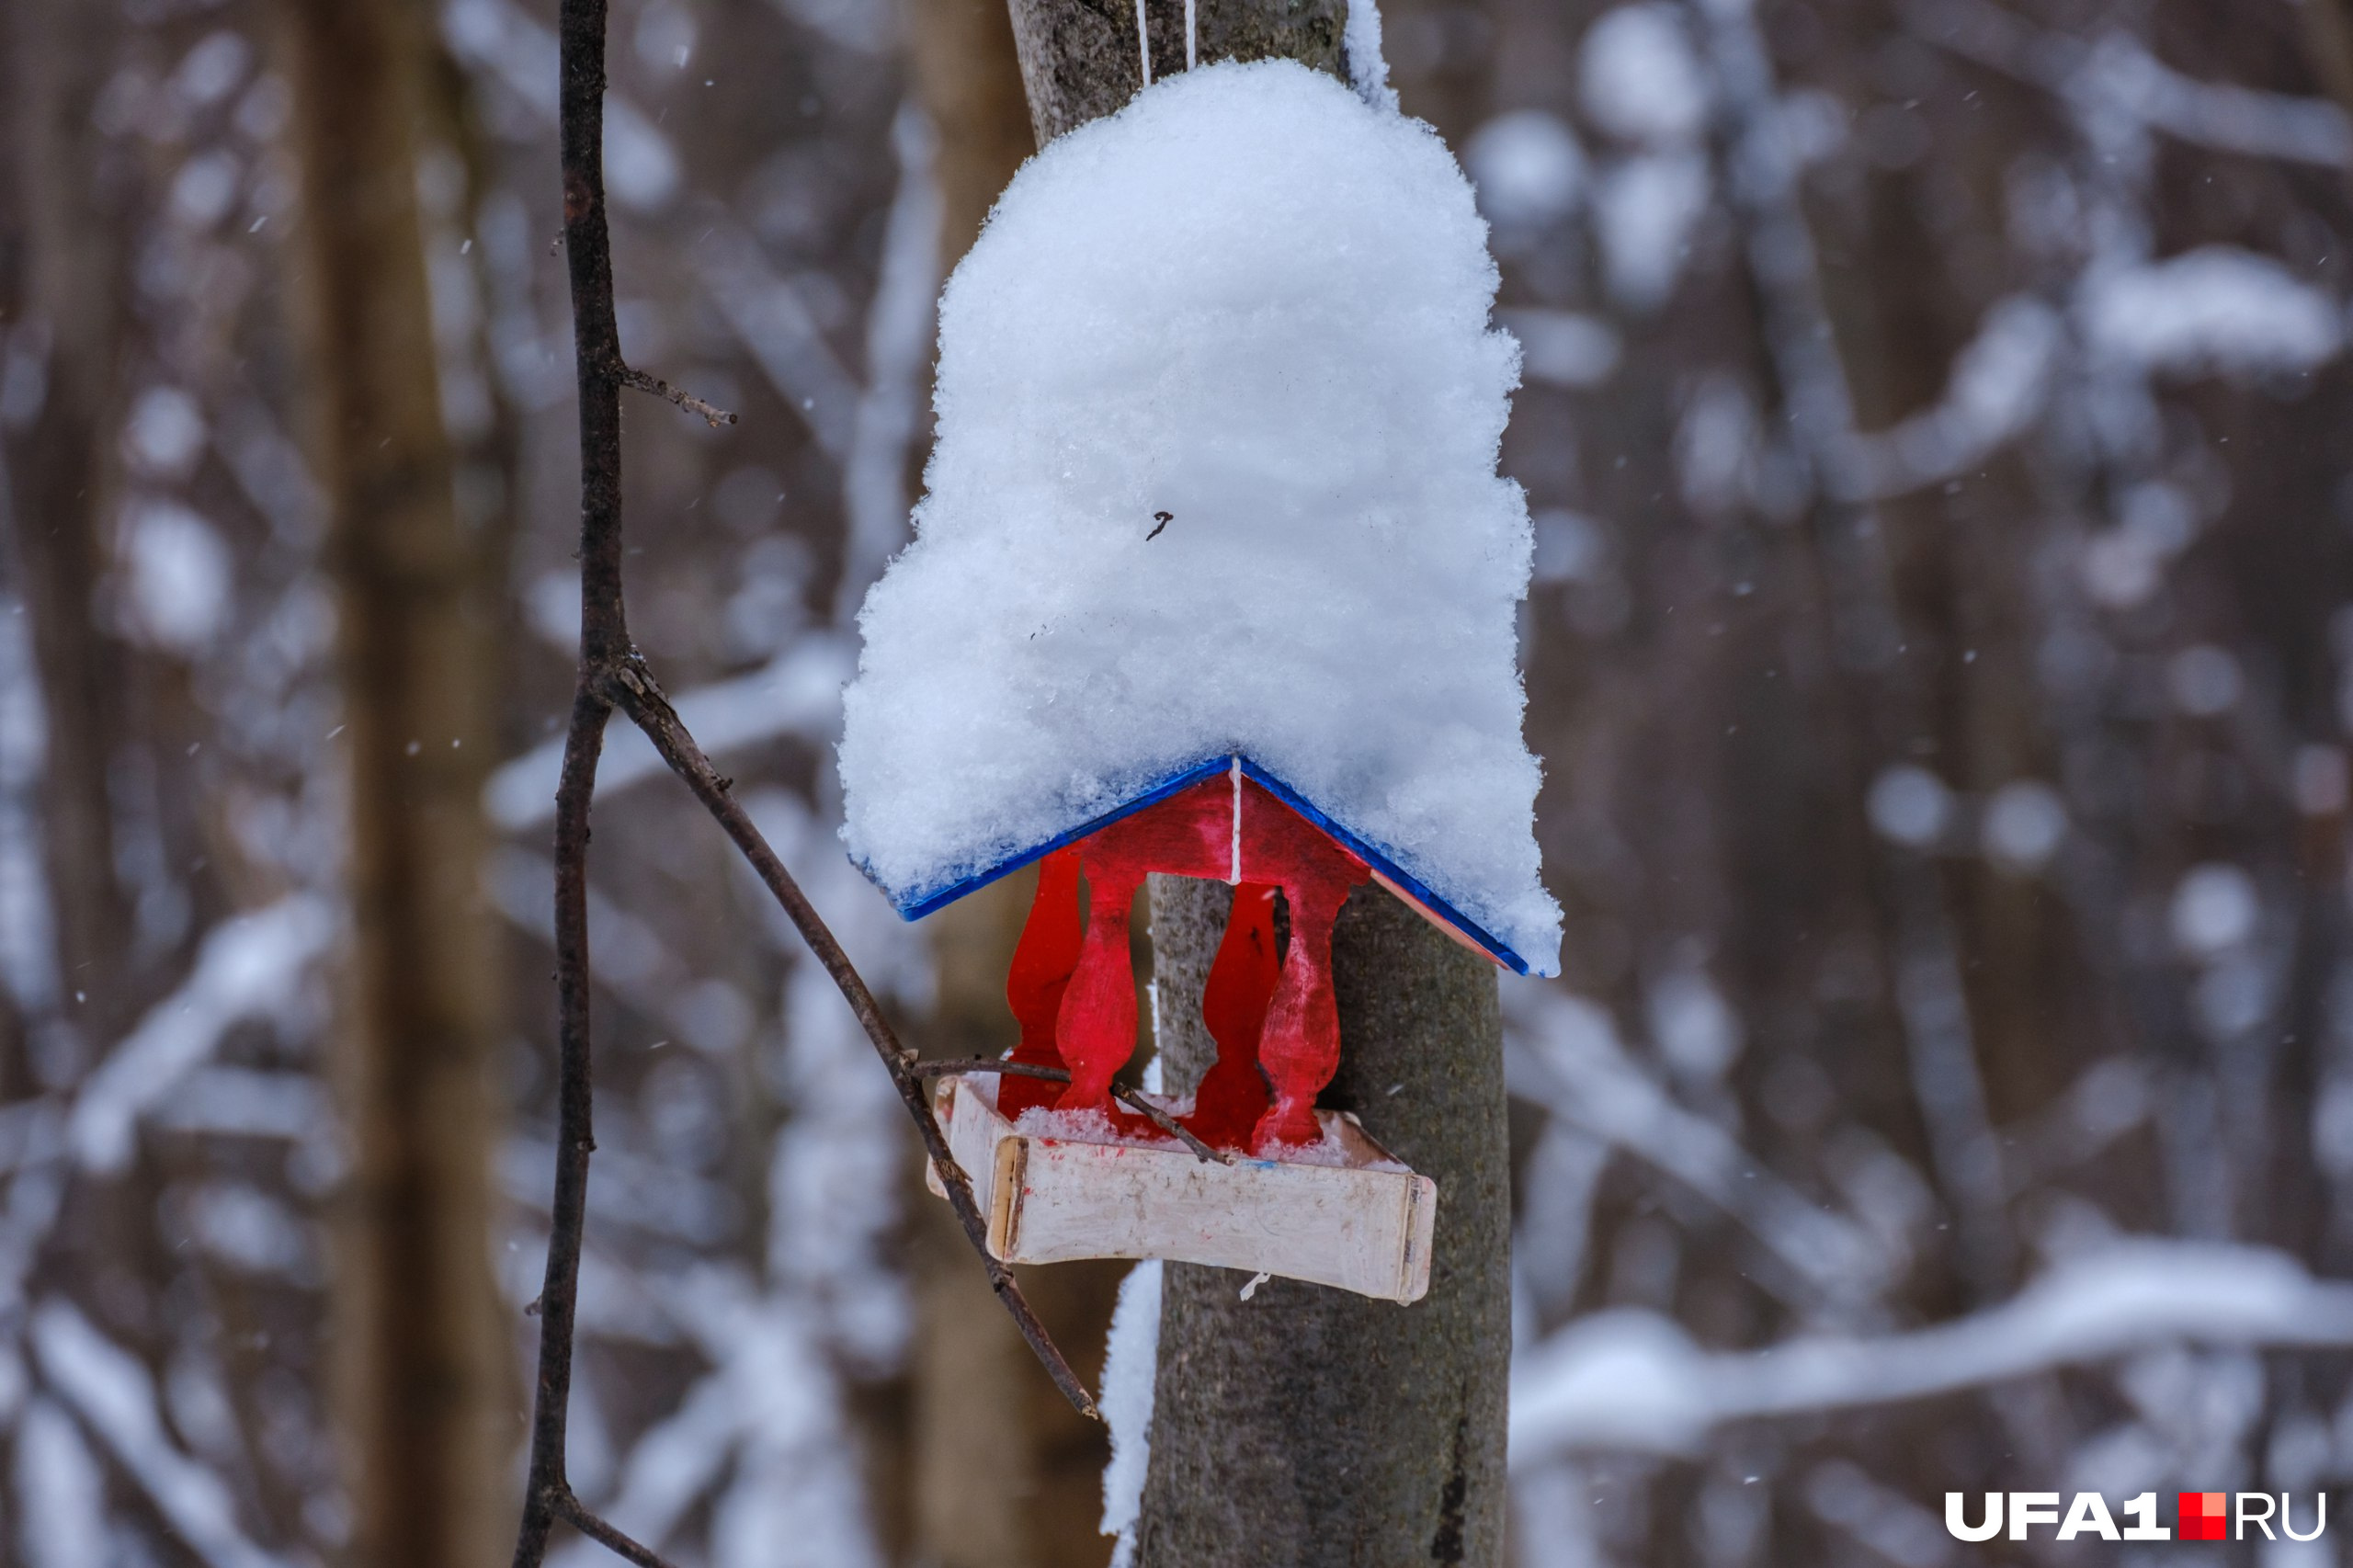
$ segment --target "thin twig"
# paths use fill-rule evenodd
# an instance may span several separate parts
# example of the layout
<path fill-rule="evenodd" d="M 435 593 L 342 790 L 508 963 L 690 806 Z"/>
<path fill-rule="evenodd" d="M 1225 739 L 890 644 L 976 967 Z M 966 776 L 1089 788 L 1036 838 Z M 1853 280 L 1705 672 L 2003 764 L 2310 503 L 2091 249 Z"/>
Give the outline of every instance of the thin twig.
<path fill-rule="evenodd" d="M 1233 1154 L 1206 1143 L 1175 1119 L 1136 1093 L 1114 1084 L 1109 1090 L 1114 1096 L 1166 1131 L 1180 1139 L 1199 1160 L 1231 1165 L 1233 1162 Z"/>
<path fill-rule="evenodd" d="M 995 1073 L 1067 1084 L 1072 1079 L 1067 1069 L 997 1058 L 969 1058 L 918 1061 L 911 1070 L 919 1077 L 928 1078 L 982 1073 Z"/>
<path fill-rule="evenodd" d="M 901 1043 L 860 976 L 826 925 L 697 744 L 641 662 L 633 661 L 615 670 L 605 696 L 634 721 L 666 762 L 727 832 L 835 983 L 892 1079 L 938 1174 L 961 1227 L 988 1272 L 991 1284 L 1032 1350 L 1075 1410 L 1090 1419 L 1101 1419 L 1097 1405 L 1029 1305 L 1006 1267 L 987 1252 L 987 1221 L 980 1212 L 967 1176 L 951 1154 L 911 1051 Z"/>
<path fill-rule="evenodd" d="M 981 1058 L 947 1061 L 916 1062 L 913 1069 L 917 1076 L 927 1078 L 977 1073 L 996 1073 L 1063 1083 L 1071 1082 L 1071 1074 L 1065 1069 L 1004 1059 Z M 1233 1165 L 1233 1154 L 1206 1143 L 1165 1110 L 1153 1104 L 1141 1094 L 1115 1084 L 1108 1088 L 1112 1096 L 1185 1143 L 1200 1161 Z"/>
<path fill-rule="evenodd" d="M 675 1568 L 656 1552 L 627 1536 L 585 1506 L 567 1488 L 551 1499 L 551 1508 L 558 1517 L 624 1559 L 643 1568 Z"/>
<path fill-rule="evenodd" d="M 602 164 L 607 0 L 561 0 L 559 18 L 560 141 L 566 260 L 573 310 L 581 458 L 581 640 L 574 703 L 555 804 L 555 924 L 558 994 L 558 1140 L 549 1249 L 539 1306 L 540 1331 L 529 1468 L 513 1568 L 542 1568 L 553 1524 L 563 1519 L 642 1568 L 669 1568 L 660 1557 L 591 1514 L 571 1494 L 564 1457 L 592 1128 L 590 971 L 585 881 L 590 812 L 604 731 L 614 707 L 623 705 L 744 851 L 840 988 L 889 1069 L 992 1285 L 1061 1389 L 1081 1413 L 1099 1419 L 1094 1403 L 1027 1304 L 1004 1265 L 989 1256 L 969 1181 L 949 1154 L 920 1080 L 855 969 L 639 665 L 627 628 L 622 582 L 620 390 L 624 384 L 656 392 L 719 425 L 734 417 L 627 367 L 620 349 Z"/>
<path fill-rule="evenodd" d="M 655 377 L 621 362 L 616 365 L 615 372 L 623 385 L 665 399 L 683 409 L 703 417 L 712 428 L 737 424 L 737 416 Z"/>

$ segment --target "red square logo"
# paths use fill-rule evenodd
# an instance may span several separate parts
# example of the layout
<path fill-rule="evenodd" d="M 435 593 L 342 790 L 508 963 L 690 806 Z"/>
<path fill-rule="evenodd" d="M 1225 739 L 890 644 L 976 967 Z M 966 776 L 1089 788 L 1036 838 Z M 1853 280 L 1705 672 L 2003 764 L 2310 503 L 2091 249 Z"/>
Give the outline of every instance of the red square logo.
<path fill-rule="evenodd" d="M 2226 1528 L 2228 1510 L 2226 1494 L 2216 1492 L 2184 1492 L 2178 1494 L 2178 1539 L 2185 1540 L 2222 1540 L 2227 1539 Z"/>

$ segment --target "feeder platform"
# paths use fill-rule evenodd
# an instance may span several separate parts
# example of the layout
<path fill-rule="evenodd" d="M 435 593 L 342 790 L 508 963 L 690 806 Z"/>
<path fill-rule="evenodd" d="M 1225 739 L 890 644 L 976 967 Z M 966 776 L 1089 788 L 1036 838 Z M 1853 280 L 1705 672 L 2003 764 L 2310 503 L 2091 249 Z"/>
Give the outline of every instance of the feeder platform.
<path fill-rule="evenodd" d="M 1118 1141 L 1107 1123 L 1101 1141 L 1021 1131 L 996 1108 L 995 1074 L 972 1074 L 942 1078 L 938 1109 L 951 1152 L 971 1180 L 992 1256 L 1007 1264 L 1050 1263 L 1085 1258 L 1155 1257 L 1294 1278 L 1402 1303 L 1418 1301 L 1427 1290 L 1437 1186 L 1398 1164 L 1344 1113 L 1317 1109 L 1326 1150 L 1337 1145 L 1341 1164 L 1236 1156 L 1230 1165 L 1202 1160 L 1182 1144 Z M 944 1196 L 936 1170 L 926 1170 L 927 1185 Z"/>

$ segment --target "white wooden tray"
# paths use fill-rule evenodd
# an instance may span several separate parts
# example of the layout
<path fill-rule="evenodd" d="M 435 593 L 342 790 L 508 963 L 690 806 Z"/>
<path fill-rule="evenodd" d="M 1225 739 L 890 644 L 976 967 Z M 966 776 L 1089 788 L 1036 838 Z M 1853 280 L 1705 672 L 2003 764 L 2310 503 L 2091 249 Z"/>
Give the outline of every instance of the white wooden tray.
<path fill-rule="evenodd" d="M 1278 1275 L 1407 1304 L 1427 1292 L 1437 1190 L 1435 1181 L 1401 1167 L 1348 1117 L 1324 1109 L 1315 1113 L 1343 1151 L 1344 1165 L 1238 1158 L 1231 1165 L 1204 1162 L 1181 1144 L 1142 1145 L 1018 1132 L 995 1108 L 993 1074 L 943 1078 L 938 1109 L 952 1153 L 972 1180 L 993 1256 L 1008 1263 L 1042 1263 L 1099 1257 L 1154 1257 Z M 926 1171 L 928 1185 L 944 1197 L 936 1171 Z"/>

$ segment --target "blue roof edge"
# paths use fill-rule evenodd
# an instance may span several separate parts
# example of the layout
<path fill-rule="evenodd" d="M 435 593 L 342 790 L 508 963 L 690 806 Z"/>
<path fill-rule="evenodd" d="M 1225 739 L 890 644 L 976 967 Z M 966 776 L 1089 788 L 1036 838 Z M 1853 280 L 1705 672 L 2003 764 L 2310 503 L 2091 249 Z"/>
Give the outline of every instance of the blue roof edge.
<path fill-rule="evenodd" d="M 1153 784 L 1115 809 L 955 881 L 901 895 L 893 892 L 866 864 L 858 861 L 858 869 L 884 892 L 903 918 L 914 922 L 1017 869 L 1204 780 L 1228 772 L 1238 756 L 1242 772 L 1449 924 L 1501 964 L 1524 976 L 1530 972 L 1529 962 L 1510 947 L 1400 866 L 1392 851 L 1347 829 L 1294 788 L 1245 755 L 1228 753 L 1187 767 Z"/>
<path fill-rule="evenodd" d="M 1079 825 L 951 881 L 899 895 L 860 861 L 858 868 L 885 893 L 904 920 L 915 921 L 1016 870 L 1210 778 L 1226 773 L 1231 766 L 1231 755 L 1222 755 L 1170 774 L 1119 806 Z"/>
<path fill-rule="evenodd" d="M 1389 850 L 1350 831 L 1316 806 L 1294 788 L 1242 754 L 1243 772 L 1392 881 L 1516 973 L 1529 975 L 1529 963 L 1510 947 L 1401 867 Z"/>

